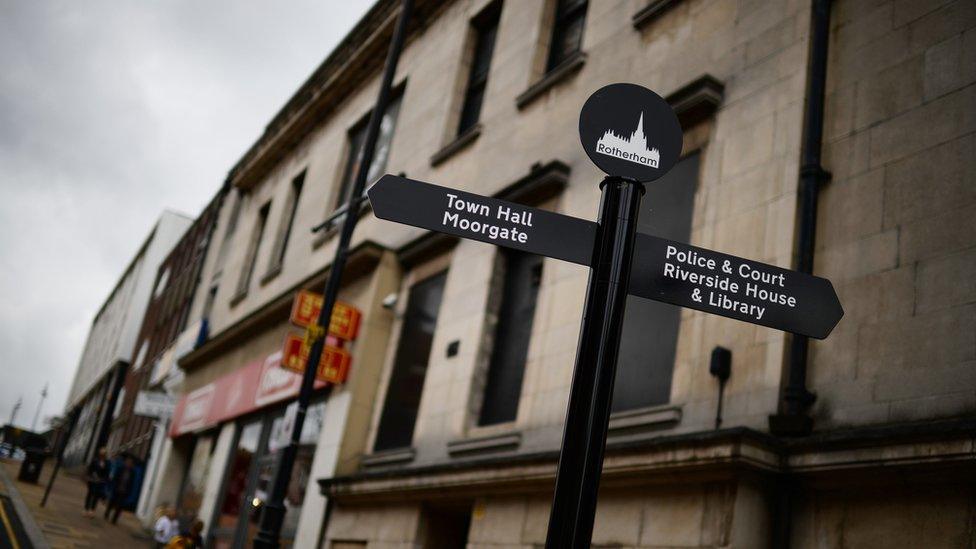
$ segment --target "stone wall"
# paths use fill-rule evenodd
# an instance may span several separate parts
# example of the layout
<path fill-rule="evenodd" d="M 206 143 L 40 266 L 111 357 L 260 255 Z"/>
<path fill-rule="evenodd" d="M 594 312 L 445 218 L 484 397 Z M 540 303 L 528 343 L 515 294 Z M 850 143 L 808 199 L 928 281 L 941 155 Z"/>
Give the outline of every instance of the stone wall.
<path fill-rule="evenodd" d="M 809 382 L 819 397 L 813 412 L 817 427 L 907 421 L 976 412 L 976 133 L 976 4 L 969 1 L 920 1 L 836 0 L 833 7 L 825 132 L 825 168 L 833 173 L 833 180 L 822 190 L 818 223 L 816 272 L 833 281 L 847 313 L 830 338 L 812 345 Z"/>
<path fill-rule="evenodd" d="M 922 477 L 923 485 L 900 482 L 879 486 L 857 488 L 852 486 L 825 488 L 810 492 L 798 507 L 794 527 L 791 547 L 795 549 L 808 549 L 824 547 L 862 548 L 877 547 L 904 548 L 970 548 L 976 535 L 974 530 L 973 491 L 971 487 L 958 484 L 933 484 Z"/>

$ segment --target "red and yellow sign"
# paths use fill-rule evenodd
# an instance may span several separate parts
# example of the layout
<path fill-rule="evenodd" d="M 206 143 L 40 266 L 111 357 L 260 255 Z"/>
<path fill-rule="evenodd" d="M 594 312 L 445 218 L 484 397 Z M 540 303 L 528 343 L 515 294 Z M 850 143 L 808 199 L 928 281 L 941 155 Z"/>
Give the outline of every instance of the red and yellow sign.
<path fill-rule="evenodd" d="M 324 382 L 340 384 L 346 380 L 351 362 L 351 355 L 344 349 L 330 345 L 325 345 L 315 379 Z M 285 342 L 281 364 L 282 367 L 303 374 L 308 360 L 311 346 L 307 344 L 303 337 L 295 335 L 288 335 Z"/>
<path fill-rule="evenodd" d="M 361 312 L 351 305 L 337 301 L 334 306 L 330 322 L 328 333 L 342 340 L 352 341 L 357 337 L 361 318 Z M 290 317 L 291 322 L 298 326 L 307 328 L 317 323 L 324 299 L 322 295 L 306 290 L 302 290 L 296 295 Z"/>

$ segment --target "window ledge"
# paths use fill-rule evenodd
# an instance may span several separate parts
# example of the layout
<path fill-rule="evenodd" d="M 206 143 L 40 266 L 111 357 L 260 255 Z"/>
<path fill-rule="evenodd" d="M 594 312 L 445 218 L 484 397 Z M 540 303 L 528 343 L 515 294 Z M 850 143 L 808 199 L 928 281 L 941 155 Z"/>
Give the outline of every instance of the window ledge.
<path fill-rule="evenodd" d="M 608 436 L 616 437 L 622 436 L 647 435 L 649 431 L 672 426 L 680 422 L 682 415 L 681 407 L 674 405 L 662 405 L 619 412 L 612 414 L 609 421 Z"/>
<path fill-rule="evenodd" d="M 362 465 L 366 468 L 376 467 L 406 463 L 411 461 L 415 458 L 416 450 L 410 447 L 382 451 L 367 455 L 362 458 Z"/>
<path fill-rule="evenodd" d="M 262 277 L 260 281 L 260 285 L 265 285 L 276 277 L 281 273 L 283 264 L 279 263 L 268 270 Z"/>
<path fill-rule="evenodd" d="M 437 152 L 430 157 L 430 164 L 433 168 L 442 163 L 455 154 L 466 148 L 480 136 L 482 129 L 482 123 L 477 123 L 471 127 Z"/>
<path fill-rule="evenodd" d="M 230 307 L 234 307 L 241 302 L 247 297 L 248 293 L 247 289 L 239 291 L 231 298 L 230 303 L 229 302 Z"/>
<path fill-rule="evenodd" d="M 580 70 L 586 62 L 587 56 L 585 52 L 577 51 L 559 65 L 551 70 L 541 79 L 532 85 L 515 99 L 518 110 L 522 110 L 551 88 L 566 79 Z"/>
<path fill-rule="evenodd" d="M 639 30 L 665 14 L 669 10 L 679 3 L 682 0 L 651 0 L 648 4 L 632 16 L 632 23 L 634 28 Z"/>
<path fill-rule="evenodd" d="M 521 439 L 521 433 L 517 432 L 509 432 L 509 433 L 477 438 L 470 438 L 453 440 L 447 443 L 447 448 L 448 454 L 452 457 L 457 457 L 474 454 L 479 454 L 516 449 L 520 445 Z"/>
<path fill-rule="evenodd" d="M 340 224 L 334 224 L 327 228 L 318 232 L 313 239 L 312 244 L 313 249 L 318 249 L 339 232 Z"/>
<path fill-rule="evenodd" d="M 716 78 L 708 74 L 704 74 L 670 94 L 665 99 L 672 107 L 683 129 L 689 128 L 701 121 L 712 117 L 721 104 L 724 96 L 724 84 Z"/>

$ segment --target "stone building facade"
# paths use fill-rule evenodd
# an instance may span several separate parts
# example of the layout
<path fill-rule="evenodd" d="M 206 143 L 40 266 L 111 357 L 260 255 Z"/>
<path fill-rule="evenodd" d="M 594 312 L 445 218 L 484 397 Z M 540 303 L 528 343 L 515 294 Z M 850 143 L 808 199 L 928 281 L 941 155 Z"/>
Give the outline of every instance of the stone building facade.
<path fill-rule="evenodd" d="M 832 280 L 847 314 L 828 339 L 810 343 L 805 387 L 817 397 L 803 412 L 813 431 L 782 433 L 769 418 L 782 413 L 792 336 L 775 330 L 632 298 L 629 302 L 593 543 L 601 547 L 970 547 L 974 537 L 973 430 L 976 425 L 976 184 L 972 151 L 976 126 L 976 5 L 966 1 L 833 0 L 830 4 L 822 167 L 832 175 L 819 192 L 814 273 Z M 635 82 L 655 90 L 672 104 L 684 128 L 683 157 L 671 175 L 647 187 L 639 230 L 784 267 L 794 266 L 801 220 L 798 211 L 806 107 L 809 102 L 812 0 L 418 0 L 370 178 L 388 172 L 588 219 L 596 216 L 601 177 L 578 144 L 577 112 L 588 95 L 608 82 Z M 351 348 L 353 366 L 346 384 L 318 392 L 323 428 L 313 434 L 287 539 L 299 548 L 410 547 L 528 548 L 543 545 L 588 270 L 377 220 L 366 206 L 344 215 L 362 215 L 340 298 L 362 310 L 364 327 Z M 221 214 L 203 277 L 218 281 L 210 310 L 211 340 L 180 360 L 188 396 L 281 349 L 295 290 L 320 287 L 336 247 L 335 223 L 311 231 L 345 203 L 365 122 L 375 97 L 398 3 L 379 1 L 288 102 L 228 176 L 235 189 Z M 243 546 L 255 523 L 242 505 L 259 505 L 274 455 L 273 439 L 287 400 L 218 424 L 175 432 L 164 478 L 175 499 L 190 489 L 216 546 Z M 732 372 L 722 394 L 707 365 L 717 345 L 732 352 Z"/>

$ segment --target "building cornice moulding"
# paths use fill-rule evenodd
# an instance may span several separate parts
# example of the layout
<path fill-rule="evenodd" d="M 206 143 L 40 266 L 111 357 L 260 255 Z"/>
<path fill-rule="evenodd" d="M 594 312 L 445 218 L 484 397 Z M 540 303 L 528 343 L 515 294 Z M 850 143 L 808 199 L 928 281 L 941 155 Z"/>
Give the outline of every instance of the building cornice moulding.
<path fill-rule="evenodd" d="M 271 120 L 262 134 L 229 172 L 228 177 L 232 184 L 244 190 L 254 187 L 273 167 L 341 105 L 348 97 L 365 84 L 382 68 L 399 9 L 397 0 L 379 0 L 364 16 L 292 96 Z M 428 23 L 454 0 L 417 0 L 406 40 L 407 45 L 425 30 Z"/>
<path fill-rule="evenodd" d="M 323 283 L 332 265 L 328 265 L 268 300 L 260 307 L 244 316 L 211 337 L 206 343 L 179 359 L 178 366 L 187 373 L 204 365 L 227 349 L 235 346 L 254 334 L 287 321 L 295 293 L 302 289 L 311 289 L 316 291 Z M 341 286 L 346 287 L 358 278 L 371 272 L 379 261 L 386 248 L 372 241 L 365 241 L 352 248 Z"/>
<path fill-rule="evenodd" d="M 815 482 L 825 472 L 845 471 L 850 482 L 872 483 L 904 480 L 905 472 L 911 470 L 935 470 L 949 478 L 969 479 L 976 471 L 976 446 L 971 435 L 976 429 L 976 417 L 940 421 L 838 429 L 799 439 L 782 439 L 760 431 L 742 427 L 667 435 L 636 441 L 608 441 L 601 485 L 616 488 L 655 484 L 678 484 L 735 478 L 745 475 L 773 480 L 782 475 L 795 475 Z M 378 501 L 401 501 L 447 493 L 476 495 L 517 493 L 522 494 L 551 493 L 559 452 L 553 451 L 456 459 L 420 466 L 406 466 L 318 480 L 322 494 L 343 503 Z"/>

